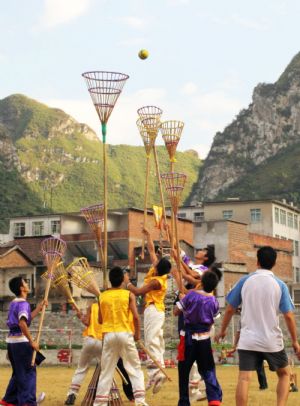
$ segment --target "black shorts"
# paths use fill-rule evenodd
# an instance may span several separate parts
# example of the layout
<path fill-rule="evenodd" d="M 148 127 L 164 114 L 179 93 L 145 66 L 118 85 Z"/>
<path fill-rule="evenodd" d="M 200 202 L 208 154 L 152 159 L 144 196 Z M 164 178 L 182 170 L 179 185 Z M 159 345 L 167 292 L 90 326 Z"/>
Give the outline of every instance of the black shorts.
<path fill-rule="evenodd" d="M 278 352 L 262 352 L 247 350 L 238 350 L 239 358 L 239 371 L 255 371 L 264 360 L 266 360 L 268 364 L 271 371 L 275 371 L 288 365 L 288 358 L 286 353 L 284 349 Z"/>

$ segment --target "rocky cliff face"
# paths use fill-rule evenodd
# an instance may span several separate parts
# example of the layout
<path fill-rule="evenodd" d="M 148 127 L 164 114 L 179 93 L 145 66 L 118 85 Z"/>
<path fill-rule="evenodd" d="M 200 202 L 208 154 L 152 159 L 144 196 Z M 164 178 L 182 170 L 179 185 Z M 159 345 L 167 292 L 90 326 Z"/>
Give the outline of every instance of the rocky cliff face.
<path fill-rule="evenodd" d="M 284 72 L 275 84 L 260 84 L 254 89 L 252 102 L 247 109 L 242 110 L 234 121 L 221 132 L 216 134 L 209 154 L 202 169 L 199 181 L 192 194 L 190 199 L 192 203 L 205 199 L 213 199 L 221 192 L 245 176 L 259 165 L 288 147 L 299 142 L 300 128 L 300 52 L 293 59 Z"/>

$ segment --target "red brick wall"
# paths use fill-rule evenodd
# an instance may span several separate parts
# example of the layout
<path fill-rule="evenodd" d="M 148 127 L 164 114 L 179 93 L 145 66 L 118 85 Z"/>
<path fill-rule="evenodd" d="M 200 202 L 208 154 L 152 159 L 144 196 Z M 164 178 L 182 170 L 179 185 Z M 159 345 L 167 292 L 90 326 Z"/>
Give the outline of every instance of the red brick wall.
<path fill-rule="evenodd" d="M 245 263 L 248 272 L 252 272 L 256 270 L 257 266 L 256 252 L 260 247 L 268 245 L 272 246 L 277 252 L 277 258 L 276 265 L 273 269 L 275 274 L 286 282 L 290 282 L 293 280 L 292 261 L 292 241 L 278 239 L 273 237 L 256 234 L 248 232 L 246 224 L 238 223 L 230 221 L 228 224 L 228 262 L 237 263 Z"/>
<path fill-rule="evenodd" d="M 286 282 L 292 282 L 293 278 L 292 259 L 293 245 L 292 241 L 286 240 L 282 240 L 277 238 L 255 234 L 250 234 L 250 237 L 256 250 L 262 246 L 269 245 L 273 247 L 277 252 L 277 258 L 275 267 L 272 270 L 278 277 L 282 279 Z"/>

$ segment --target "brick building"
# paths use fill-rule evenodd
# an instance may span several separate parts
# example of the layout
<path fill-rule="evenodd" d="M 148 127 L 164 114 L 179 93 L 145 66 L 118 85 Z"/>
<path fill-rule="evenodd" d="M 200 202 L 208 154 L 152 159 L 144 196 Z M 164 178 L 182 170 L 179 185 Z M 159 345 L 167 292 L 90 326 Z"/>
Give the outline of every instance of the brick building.
<path fill-rule="evenodd" d="M 277 260 L 276 265 L 273 269 L 274 273 L 288 284 L 291 291 L 293 282 L 293 269 L 292 265 L 293 245 L 292 241 L 286 240 L 281 240 L 277 238 L 249 232 L 247 224 L 230 220 L 220 220 L 216 221 L 208 221 L 200 224 L 196 224 L 195 231 L 195 246 L 199 247 L 209 245 L 214 245 L 216 254 L 217 262 L 221 263 L 224 273 L 224 278 L 218 289 L 218 294 L 221 306 L 224 306 L 224 298 L 232 286 L 243 276 L 257 269 L 256 253 L 259 248 L 266 245 L 272 246 L 277 252 Z"/>
<path fill-rule="evenodd" d="M 19 273 L 27 279 L 32 277 L 32 291 L 34 296 L 39 298 L 43 295 L 45 283 L 41 276 L 46 269 L 40 250 L 42 240 L 50 236 L 42 232 L 56 231 L 52 235 L 62 238 L 67 244 L 67 250 L 63 260 L 65 264 L 69 264 L 75 257 L 86 257 L 92 266 L 99 270 L 100 265 L 98 255 L 97 247 L 94 236 L 85 220 L 79 213 L 57 215 L 43 216 L 17 217 L 11 220 L 11 231 L 17 234 L 5 249 L 18 246 L 31 262 L 32 271 L 27 268 L 27 272 Z M 141 230 L 144 217 L 143 210 L 132 208 L 127 209 L 109 210 L 108 217 L 108 261 L 109 265 L 129 266 L 133 277 L 138 277 L 137 273 L 149 267 L 149 259 L 147 252 L 144 261 L 140 261 L 140 256 L 142 241 L 142 235 Z M 193 234 L 193 225 L 191 221 L 182 219 L 178 223 L 178 230 L 182 244 L 192 252 Z M 149 210 L 147 227 L 153 236 L 156 246 L 160 245 L 160 234 L 155 225 L 152 211 Z M 51 289 L 50 300 L 56 310 L 64 301 L 57 291 Z M 86 299 L 90 296 L 86 293 L 74 288 L 73 292 L 75 300 Z M 96 272 L 98 283 L 102 286 L 102 272 Z M 12 271 L 8 265 L 7 271 L 12 276 Z M 165 234 L 162 238 L 164 245 L 166 245 Z M 0 275 L 4 273 L 0 264 Z M 1 289 L 0 296 L 4 296 Z M 37 233 L 41 235 L 31 235 Z M 33 298 L 33 302 L 37 301 Z"/>

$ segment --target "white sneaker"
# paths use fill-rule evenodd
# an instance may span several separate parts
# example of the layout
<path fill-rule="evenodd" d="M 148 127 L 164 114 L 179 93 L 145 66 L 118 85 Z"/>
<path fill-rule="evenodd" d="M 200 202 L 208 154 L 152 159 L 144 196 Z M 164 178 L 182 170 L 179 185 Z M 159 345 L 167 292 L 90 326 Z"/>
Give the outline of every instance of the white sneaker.
<path fill-rule="evenodd" d="M 191 390 L 190 388 L 189 394 L 189 398 L 191 402 L 200 401 L 205 400 L 206 398 L 206 393 L 201 391 L 201 390 L 194 388 Z"/>
<path fill-rule="evenodd" d="M 165 375 L 159 375 L 156 379 L 152 390 L 153 394 L 155 394 L 159 392 L 162 386 L 165 382 L 167 379 Z"/>
<path fill-rule="evenodd" d="M 146 392 L 147 391 L 152 388 L 153 384 L 154 386 L 155 381 L 154 379 L 150 379 L 147 383 L 145 387 Z"/>
<path fill-rule="evenodd" d="M 137 402 L 139 403 L 135 403 L 135 406 L 149 406 L 146 402 L 142 401 Z"/>
<path fill-rule="evenodd" d="M 41 392 L 37 398 L 36 402 L 38 405 L 42 403 L 44 400 L 46 396 L 45 392 Z"/>

